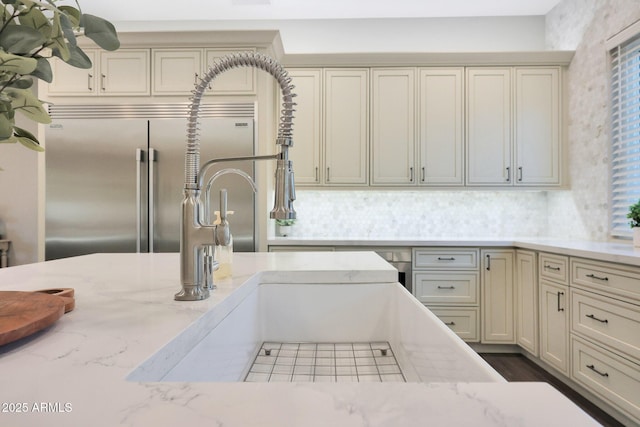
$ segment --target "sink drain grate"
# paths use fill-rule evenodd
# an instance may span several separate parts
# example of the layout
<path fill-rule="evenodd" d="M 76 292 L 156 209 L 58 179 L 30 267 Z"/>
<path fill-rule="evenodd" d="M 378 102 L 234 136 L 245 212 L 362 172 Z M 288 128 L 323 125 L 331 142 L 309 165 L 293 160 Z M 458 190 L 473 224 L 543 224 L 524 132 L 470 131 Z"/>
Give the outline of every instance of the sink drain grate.
<path fill-rule="evenodd" d="M 245 379 L 246 382 L 406 382 L 391 347 L 388 342 L 354 343 L 288 343 L 264 342 L 261 347 Z"/>

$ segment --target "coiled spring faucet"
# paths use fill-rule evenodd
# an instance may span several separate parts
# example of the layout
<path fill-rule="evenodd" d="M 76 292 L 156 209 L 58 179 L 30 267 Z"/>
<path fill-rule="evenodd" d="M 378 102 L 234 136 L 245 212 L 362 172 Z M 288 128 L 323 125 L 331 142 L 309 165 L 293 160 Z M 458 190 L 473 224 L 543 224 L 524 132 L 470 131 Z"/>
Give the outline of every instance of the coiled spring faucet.
<path fill-rule="evenodd" d="M 292 164 L 288 157 L 288 149 L 293 145 L 292 136 L 294 101 L 293 86 L 286 70 L 275 60 L 263 54 L 254 52 L 241 52 L 228 55 L 218 59 L 196 85 L 192 96 L 188 114 L 187 133 L 187 143 L 185 155 L 185 177 L 184 196 L 181 206 L 180 258 L 182 290 L 175 295 L 175 300 L 186 301 L 194 301 L 208 298 L 209 292 L 204 279 L 204 249 L 215 244 L 215 226 L 208 225 L 203 215 L 202 203 L 200 195 L 206 171 L 213 163 L 244 160 L 251 161 L 272 159 L 276 160 L 274 208 L 270 212 L 271 219 L 296 219 L 296 214 L 292 204 L 295 199 L 295 191 Z M 280 149 L 279 153 L 272 155 L 214 159 L 207 162 L 200 169 L 200 148 L 198 138 L 198 118 L 201 100 L 204 92 L 215 77 L 227 70 L 244 66 L 257 68 L 269 73 L 277 80 L 282 92 L 282 107 L 276 142 Z"/>

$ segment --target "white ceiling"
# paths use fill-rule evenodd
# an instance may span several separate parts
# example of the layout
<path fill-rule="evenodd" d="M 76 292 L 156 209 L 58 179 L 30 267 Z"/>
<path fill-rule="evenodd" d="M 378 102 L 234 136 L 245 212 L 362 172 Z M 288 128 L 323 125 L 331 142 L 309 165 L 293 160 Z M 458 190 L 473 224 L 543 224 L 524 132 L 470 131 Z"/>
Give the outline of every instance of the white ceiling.
<path fill-rule="evenodd" d="M 512 16 L 545 15 L 562 0 L 182 0 L 178 2 L 174 0 L 79 0 L 83 12 L 97 15 L 114 22 L 123 21 L 228 20 L 260 20 L 324 19 L 393 18 L 460 17 L 485 16 Z"/>

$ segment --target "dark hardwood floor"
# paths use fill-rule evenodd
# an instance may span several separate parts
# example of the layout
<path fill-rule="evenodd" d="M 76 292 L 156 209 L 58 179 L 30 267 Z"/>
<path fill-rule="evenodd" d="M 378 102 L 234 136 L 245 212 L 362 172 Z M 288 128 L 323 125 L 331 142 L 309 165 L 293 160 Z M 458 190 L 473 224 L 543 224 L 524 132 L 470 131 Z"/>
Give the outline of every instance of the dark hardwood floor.
<path fill-rule="evenodd" d="M 613 418 L 556 378 L 534 363 L 521 354 L 485 353 L 480 353 L 480 356 L 484 359 L 509 382 L 520 382 L 524 381 L 547 382 L 566 396 L 605 427 L 623 427 L 625 426 Z"/>

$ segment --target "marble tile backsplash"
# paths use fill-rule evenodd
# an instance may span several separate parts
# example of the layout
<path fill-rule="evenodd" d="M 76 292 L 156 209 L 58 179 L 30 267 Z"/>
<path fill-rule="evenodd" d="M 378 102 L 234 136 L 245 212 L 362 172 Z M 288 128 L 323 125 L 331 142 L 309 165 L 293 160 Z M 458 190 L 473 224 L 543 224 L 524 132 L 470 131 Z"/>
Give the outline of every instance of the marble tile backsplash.
<path fill-rule="evenodd" d="M 331 191 L 298 189 L 295 207 L 298 214 L 298 219 L 290 237 L 319 238 L 331 237 L 356 239 L 360 238 L 391 239 L 397 238 L 410 239 L 488 237 L 492 238 L 529 237 L 546 236 L 548 223 L 547 204 L 547 193 L 539 191 L 356 191 Z"/>
<path fill-rule="evenodd" d="M 609 239 L 609 153 L 611 141 L 610 130 L 610 83 L 609 60 L 605 45 L 606 40 L 640 19 L 640 0 L 564 0 L 546 15 L 546 36 L 547 50 L 575 50 L 575 54 L 568 68 L 565 90 L 567 94 L 567 132 L 565 142 L 567 146 L 567 159 L 564 166 L 569 170 L 570 191 L 548 192 L 548 210 L 554 218 L 549 221 L 550 235 L 601 241 Z"/>

